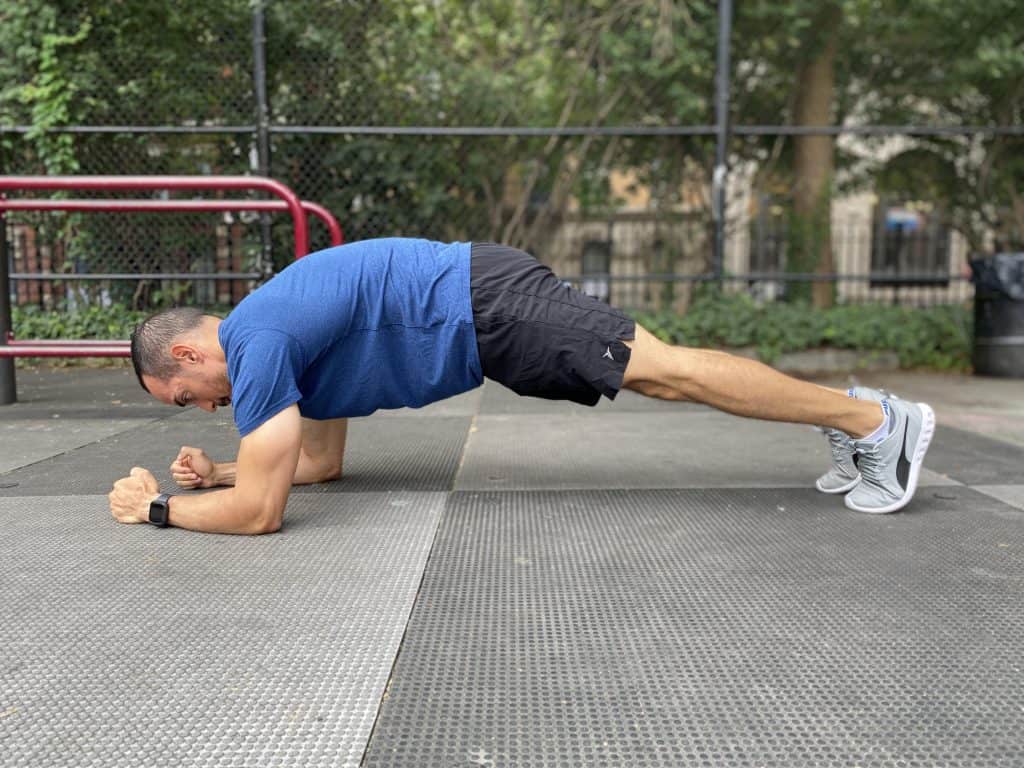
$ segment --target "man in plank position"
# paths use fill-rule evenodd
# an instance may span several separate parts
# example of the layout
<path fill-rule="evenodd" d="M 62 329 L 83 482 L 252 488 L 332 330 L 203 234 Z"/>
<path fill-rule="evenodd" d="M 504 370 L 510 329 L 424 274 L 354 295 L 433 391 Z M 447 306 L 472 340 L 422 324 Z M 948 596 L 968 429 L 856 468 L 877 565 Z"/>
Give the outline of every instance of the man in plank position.
<path fill-rule="evenodd" d="M 223 320 L 192 308 L 172 309 L 149 318 L 132 333 L 132 359 L 141 385 L 161 402 L 208 410 L 231 404 L 242 442 L 235 463 L 215 463 L 199 448 L 183 447 L 171 467 L 173 479 L 184 488 L 229 486 L 221 491 L 192 495 L 162 495 L 153 474 L 136 466 L 108 495 L 113 516 L 122 523 L 148 522 L 210 532 L 260 534 L 280 529 L 291 485 L 341 478 L 348 417 L 365 416 L 381 408 L 418 407 L 480 386 L 485 375 L 524 395 L 594 404 L 603 396 L 613 399 L 622 387 L 660 399 L 699 402 L 738 416 L 823 426 L 832 445 L 833 466 L 816 484 L 825 493 L 845 493 L 848 508 L 867 513 L 892 513 L 910 502 L 934 428 L 934 414 L 928 405 L 887 398 L 872 390 L 834 390 L 792 379 L 760 363 L 715 351 L 666 345 L 618 310 L 563 284 L 548 268 L 523 251 L 488 243 L 445 243 L 395 238 L 357 242 L 312 254 L 293 264 L 248 296 Z"/>

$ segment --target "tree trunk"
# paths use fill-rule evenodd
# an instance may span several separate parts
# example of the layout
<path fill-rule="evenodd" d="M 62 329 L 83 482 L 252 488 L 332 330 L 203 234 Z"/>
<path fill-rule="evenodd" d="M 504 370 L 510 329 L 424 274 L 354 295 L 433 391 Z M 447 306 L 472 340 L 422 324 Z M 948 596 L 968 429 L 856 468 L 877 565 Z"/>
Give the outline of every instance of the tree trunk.
<path fill-rule="evenodd" d="M 833 273 L 831 239 L 831 189 L 834 170 L 834 137 L 830 135 L 804 135 L 794 137 L 793 225 L 791 229 L 788 270 L 793 272 Z M 834 80 L 841 14 L 841 8 L 835 3 L 825 3 L 819 10 L 809 33 L 814 35 L 817 43 L 808 53 L 798 69 L 796 81 L 797 94 L 793 123 L 798 126 L 822 126 L 831 124 L 834 95 Z M 831 282 L 816 282 L 809 292 L 806 287 L 794 293 L 804 296 L 812 295 L 814 307 L 827 307 L 833 304 L 834 289 Z"/>

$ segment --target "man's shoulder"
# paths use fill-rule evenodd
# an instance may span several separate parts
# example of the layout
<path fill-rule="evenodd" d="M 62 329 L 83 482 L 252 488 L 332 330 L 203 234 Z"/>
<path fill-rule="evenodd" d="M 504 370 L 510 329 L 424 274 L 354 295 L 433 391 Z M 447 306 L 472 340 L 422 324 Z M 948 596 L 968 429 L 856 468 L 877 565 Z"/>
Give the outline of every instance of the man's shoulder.
<path fill-rule="evenodd" d="M 242 349 L 251 349 L 264 346 L 289 345 L 296 343 L 294 338 L 282 324 L 274 322 L 274 316 L 243 300 L 222 322 L 218 330 L 218 338 L 229 364 L 238 358 Z"/>

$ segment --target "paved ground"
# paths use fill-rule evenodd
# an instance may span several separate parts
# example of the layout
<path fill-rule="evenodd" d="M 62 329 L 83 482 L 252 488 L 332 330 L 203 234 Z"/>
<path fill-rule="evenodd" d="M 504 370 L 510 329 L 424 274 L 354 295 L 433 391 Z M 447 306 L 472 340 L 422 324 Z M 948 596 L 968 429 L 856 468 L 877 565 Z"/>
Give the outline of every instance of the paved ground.
<path fill-rule="evenodd" d="M 45 369 L 19 372 L 20 402 L 0 412 L 0 766 L 107 766 L 1019 766 L 1024 764 L 1024 394 L 1021 382 L 904 374 L 865 379 L 935 406 L 940 424 L 918 495 L 907 511 L 884 517 L 856 515 L 810 486 L 828 462 L 824 440 L 808 428 L 743 421 L 702 409 L 624 397 L 593 409 L 519 398 L 494 385 L 424 409 L 377 415 L 352 424 L 345 479 L 294 493 L 282 533 L 264 537 L 228 537 L 114 524 L 105 505 L 109 485 L 133 464 L 148 466 L 167 484 L 166 466 L 183 442 L 228 459 L 236 447 L 229 417 L 167 408 L 147 401 L 128 370 Z"/>

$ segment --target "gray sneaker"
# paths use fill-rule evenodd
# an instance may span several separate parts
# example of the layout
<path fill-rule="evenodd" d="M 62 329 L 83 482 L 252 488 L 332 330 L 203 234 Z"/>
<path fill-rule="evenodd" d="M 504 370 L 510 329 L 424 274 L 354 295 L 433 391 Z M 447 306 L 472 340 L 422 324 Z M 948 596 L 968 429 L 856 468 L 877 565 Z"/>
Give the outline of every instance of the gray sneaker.
<path fill-rule="evenodd" d="M 927 404 L 893 400 L 887 401 L 893 417 L 892 428 L 888 436 L 877 443 L 855 439 L 854 446 L 859 455 L 860 483 L 845 497 L 845 504 L 850 509 L 861 512 L 881 514 L 897 511 L 909 503 L 915 492 L 921 467 L 934 433 L 935 425 L 934 411 Z"/>
<path fill-rule="evenodd" d="M 858 467 L 858 460 L 853 441 L 847 434 L 839 430 L 828 428 L 821 428 L 829 441 L 832 459 L 832 465 L 828 471 L 817 479 L 815 484 L 818 490 L 824 493 L 835 494 L 845 493 L 853 489 L 862 480 Z M 896 396 L 866 387 L 855 387 L 852 394 L 856 399 L 871 400 L 879 402 L 887 397 L 894 398 Z"/>
<path fill-rule="evenodd" d="M 851 438 L 845 433 L 839 430 L 828 428 L 822 428 L 829 442 L 832 459 L 832 464 L 829 470 L 817 479 L 815 485 L 820 492 L 831 494 L 839 494 L 848 492 L 860 482 L 861 477 L 857 464 L 858 459 Z"/>

